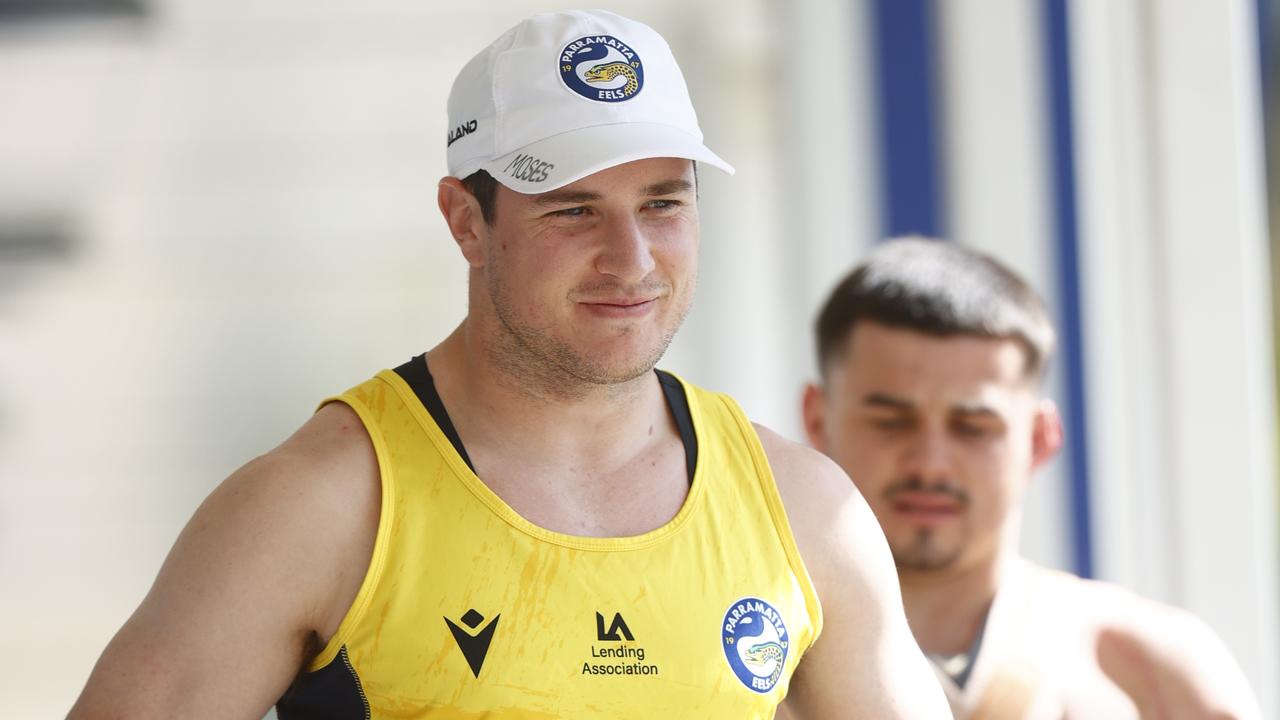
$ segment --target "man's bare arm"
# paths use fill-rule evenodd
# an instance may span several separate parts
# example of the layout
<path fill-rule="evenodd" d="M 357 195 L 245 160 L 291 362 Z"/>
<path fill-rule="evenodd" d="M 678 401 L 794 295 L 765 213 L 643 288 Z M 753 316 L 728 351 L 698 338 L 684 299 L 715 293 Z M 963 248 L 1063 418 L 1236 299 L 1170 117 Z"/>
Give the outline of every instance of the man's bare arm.
<path fill-rule="evenodd" d="M 1259 706 L 1242 671 L 1221 640 L 1205 623 L 1189 613 L 1116 590 L 1116 595 L 1125 594 L 1112 606 L 1123 610 L 1098 630 L 1097 661 L 1103 672 L 1133 700 L 1144 720 L 1159 718 L 1195 720 L 1210 718 L 1217 720 L 1255 720 L 1261 718 Z"/>
<path fill-rule="evenodd" d="M 370 558 L 379 518 L 380 488 L 376 457 L 364 428 L 352 409 L 335 402 L 320 411 L 283 445 L 244 466 L 220 485 L 199 508 L 177 540 L 148 595 L 103 652 L 70 718 L 170 718 L 187 717 L 260 718 L 284 691 L 304 663 L 334 631 L 357 592 Z"/>
<path fill-rule="evenodd" d="M 792 680 L 786 706 L 789 717 L 798 720 L 846 718 L 913 719 L 951 718 L 950 710 L 936 678 L 910 632 L 902 604 L 897 575 L 886 542 L 873 513 L 847 476 L 834 462 L 814 451 L 786 440 L 767 429 L 757 426 L 787 511 L 792 530 L 823 606 L 824 628 L 816 643 L 805 655 Z"/>

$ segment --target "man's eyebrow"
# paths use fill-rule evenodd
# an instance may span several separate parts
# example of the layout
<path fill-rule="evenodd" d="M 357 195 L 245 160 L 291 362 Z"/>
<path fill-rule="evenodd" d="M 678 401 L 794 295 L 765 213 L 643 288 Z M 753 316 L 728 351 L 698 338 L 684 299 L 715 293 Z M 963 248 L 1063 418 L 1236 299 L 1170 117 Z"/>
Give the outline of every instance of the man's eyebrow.
<path fill-rule="evenodd" d="M 538 195 L 533 204 L 541 206 L 548 205 L 582 203 L 601 199 L 601 195 L 592 191 L 578 190 L 554 190 Z"/>
<path fill-rule="evenodd" d="M 658 182 L 645 187 L 641 194 L 648 196 L 661 196 L 693 191 L 694 186 L 690 181 L 681 178 Z"/>
<path fill-rule="evenodd" d="M 910 410 L 914 409 L 914 404 L 908 400 L 879 392 L 871 392 L 863 398 L 864 405 L 900 410 Z"/>

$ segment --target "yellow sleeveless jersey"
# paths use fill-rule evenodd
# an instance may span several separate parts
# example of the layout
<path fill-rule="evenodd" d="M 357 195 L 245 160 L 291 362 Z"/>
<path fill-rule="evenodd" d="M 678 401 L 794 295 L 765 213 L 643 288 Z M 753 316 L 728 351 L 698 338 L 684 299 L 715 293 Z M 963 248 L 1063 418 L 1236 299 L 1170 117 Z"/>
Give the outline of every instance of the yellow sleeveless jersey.
<path fill-rule="evenodd" d="M 679 513 L 664 526 L 639 536 L 608 538 L 569 536 L 527 522 L 479 480 L 432 414 L 399 374 L 387 371 L 331 400 L 346 403 L 360 416 L 371 438 L 381 470 L 381 518 L 371 563 L 358 595 L 334 636 L 277 705 L 281 719 L 324 717 L 509 719 L 516 718 L 687 718 L 736 720 L 773 717 L 796 664 L 821 631 L 821 609 L 797 550 L 763 450 L 751 425 L 731 398 L 682 383 L 697 450 L 690 491 Z"/>

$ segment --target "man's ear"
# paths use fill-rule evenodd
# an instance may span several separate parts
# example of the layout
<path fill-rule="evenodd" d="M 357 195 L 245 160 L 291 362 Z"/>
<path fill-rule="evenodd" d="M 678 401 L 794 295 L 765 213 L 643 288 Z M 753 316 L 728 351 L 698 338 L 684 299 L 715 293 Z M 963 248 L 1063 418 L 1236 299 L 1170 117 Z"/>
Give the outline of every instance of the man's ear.
<path fill-rule="evenodd" d="M 454 177 L 444 177 L 438 184 L 437 200 L 439 208 L 454 238 L 468 263 L 474 268 L 483 267 L 487 259 L 486 250 L 487 227 L 478 201 L 465 187 L 459 179 Z"/>
<path fill-rule="evenodd" d="M 1056 455 L 1063 445 L 1063 430 L 1061 418 L 1056 405 L 1051 399 L 1042 398 L 1037 407 L 1033 425 L 1032 470 L 1039 469 Z"/>
<path fill-rule="evenodd" d="M 825 397 L 821 388 L 813 383 L 807 383 L 803 392 L 802 403 L 802 419 L 806 434 L 810 444 L 813 448 L 826 454 L 825 432 L 826 418 Z"/>

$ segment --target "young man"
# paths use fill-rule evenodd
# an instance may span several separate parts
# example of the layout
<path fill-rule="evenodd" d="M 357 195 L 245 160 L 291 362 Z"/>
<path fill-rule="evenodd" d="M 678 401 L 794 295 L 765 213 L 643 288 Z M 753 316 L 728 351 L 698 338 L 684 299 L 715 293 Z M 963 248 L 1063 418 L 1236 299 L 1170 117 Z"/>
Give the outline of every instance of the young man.
<path fill-rule="evenodd" d="M 682 77 L 664 40 L 645 26 L 602 11 L 536 15 L 505 34 L 462 69 L 449 100 L 448 176 L 438 184 L 438 206 L 469 267 L 468 316 L 435 348 L 324 403 L 291 439 L 238 471 L 207 499 L 178 540 L 152 590 L 101 657 L 71 717 L 259 717 L 276 701 L 280 718 L 343 717 L 626 718 L 769 718 L 786 692 L 798 718 L 930 718 L 947 716 L 945 700 L 906 625 L 887 547 L 870 511 L 839 468 L 824 457 L 750 424 L 733 401 L 653 370 L 690 306 L 696 273 L 698 222 L 694 160 L 732 171 L 703 144 Z"/>
<path fill-rule="evenodd" d="M 950 243 L 908 238 L 883 244 L 836 287 L 816 321 L 821 385 L 807 388 L 802 406 L 808 438 L 849 473 L 881 522 L 896 561 L 909 623 L 944 685 L 957 718 L 1257 718 L 1259 711 L 1240 670 L 1214 633 L 1189 614 L 1138 597 L 1118 587 L 1035 566 L 1017 556 L 1021 496 L 1035 473 L 1061 446 L 1061 425 L 1053 403 L 1041 396 L 1039 387 L 1054 344 L 1054 332 L 1039 299 L 1026 283 L 992 259 Z"/>

